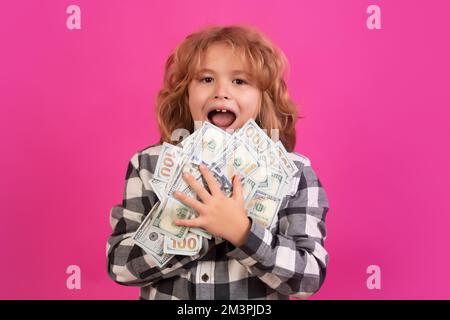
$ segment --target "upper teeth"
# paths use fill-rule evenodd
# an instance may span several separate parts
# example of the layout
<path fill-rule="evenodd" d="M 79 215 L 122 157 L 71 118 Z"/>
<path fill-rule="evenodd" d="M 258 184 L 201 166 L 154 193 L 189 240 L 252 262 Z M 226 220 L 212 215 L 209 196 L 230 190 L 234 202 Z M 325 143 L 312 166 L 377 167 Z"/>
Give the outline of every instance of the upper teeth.
<path fill-rule="evenodd" d="M 227 110 L 223 109 L 216 109 L 217 112 L 227 112 Z"/>

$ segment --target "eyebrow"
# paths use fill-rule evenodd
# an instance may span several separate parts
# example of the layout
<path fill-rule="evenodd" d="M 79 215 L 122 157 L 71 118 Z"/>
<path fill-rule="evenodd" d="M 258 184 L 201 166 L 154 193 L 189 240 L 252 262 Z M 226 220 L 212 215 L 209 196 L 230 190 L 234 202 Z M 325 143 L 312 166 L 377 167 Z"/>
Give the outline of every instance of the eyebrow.
<path fill-rule="evenodd" d="M 234 74 L 239 74 L 250 75 L 244 70 L 232 70 L 231 73 Z M 215 74 L 216 72 L 214 70 L 206 68 L 201 68 L 203 69 L 198 70 L 198 73 L 205 72 L 213 73 Z"/>

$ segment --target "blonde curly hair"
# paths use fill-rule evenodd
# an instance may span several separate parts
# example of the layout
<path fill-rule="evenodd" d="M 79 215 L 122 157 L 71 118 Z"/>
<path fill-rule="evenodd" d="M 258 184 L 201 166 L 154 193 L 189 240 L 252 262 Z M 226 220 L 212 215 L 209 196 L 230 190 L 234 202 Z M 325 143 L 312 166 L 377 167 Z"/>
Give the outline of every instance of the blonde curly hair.
<path fill-rule="evenodd" d="M 163 87 L 158 93 L 156 100 L 156 110 L 159 129 L 161 136 L 160 143 L 165 142 L 172 143 L 171 137 L 174 130 L 183 128 L 192 133 L 194 129 L 194 122 L 190 113 L 188 102 L 188 86 L 193 79 L 199 66 L 202 55 L 210 45 L 220 42 L 230 45 L 233 49 L 237 48 L 243 53 L 245 60 L 248 64 L 250 72 L 262 94 L 261 106 L 259 114 L 255 120 L 261 128 L 266 129 L 269 137 L 273 138 L 274 129 L 278 129 L 278 138 L 289 152 L 293 151 L 296 141 L 295 124 L 298 118 L 298 108 L 290 98 L 284 78 L 284 74 L 288 65 L 287 59 L 282 51 L 277 47 L 263 34 L 258 30 L 252 27 L 240 25 L 236 26 L 209 26 L 189 35 L 175 48 L 166 61 Z"/>

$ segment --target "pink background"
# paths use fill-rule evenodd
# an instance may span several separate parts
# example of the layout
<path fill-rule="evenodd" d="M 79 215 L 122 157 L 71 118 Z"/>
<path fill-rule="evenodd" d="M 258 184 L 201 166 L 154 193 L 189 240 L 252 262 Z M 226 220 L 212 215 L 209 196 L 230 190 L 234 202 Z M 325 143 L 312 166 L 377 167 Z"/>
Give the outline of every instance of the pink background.
<path fill-rule="evenodd" d="M 327 217 L 328 237 L 325 245 L 331 256 L 325 285 L 312 299 L 450 299 L 449 215 L 450 209 L 448 191 L 449 165 L 448 138 L 450 134 L 449 115 L 449 40 L 448 14 L 450 7 L 447 1 L 397 1 L 130 1 L 3 1 L 0 10 L 0 58 L 1 207 L 0 240 L 2 244 L 0 299 L 137 299 L 139 288 L 118 286 L 106 275 L 106 240 L 110 233 L 109 209 L 121 201 L 127 162 L 135 152 L 158 141 L 153 100 L 162 84 L 163 67 L 170 50 L 188 34 L 209 23 L 220 24 L 246 23 L 258 27 L 283 49 L 292 65 L 288 84 L 291 95 L 302 108 L 305 118 L 298 123 L 296 151 L 309 157 L 327 192 L 331 207 Z M 382 30 L 369 30 L 366 26 L 366 9 L 371 3 L 381 6 Z M 73 3 L 81 7 L 81 30 L 67 30 L 65 9 Z M 81 267 L 81 290 L 68 290 L 66 268 L 73 264 Z M 369 290 L 366 285 L 368 265 L 378 265 L 381 269 L 381 290 Z"/>

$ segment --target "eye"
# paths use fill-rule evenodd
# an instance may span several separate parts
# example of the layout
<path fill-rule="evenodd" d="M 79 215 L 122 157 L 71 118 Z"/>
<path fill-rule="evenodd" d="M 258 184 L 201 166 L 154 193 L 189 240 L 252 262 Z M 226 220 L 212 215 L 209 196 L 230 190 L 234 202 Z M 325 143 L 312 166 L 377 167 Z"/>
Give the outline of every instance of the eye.
<path fill-rule="evenodd" d="M 235 79 L 236 83 L 236 84 L 240 85 L 244 84 L 248 84 L 247 83 L 245 80 L 241 79 Z"/>
<path fill-rule="evenodd" d="M 200 82 L 203 82 L 208 83 L 212 82 L 213 78 L 211 77 L 202 77 L 201 79 L 200 77 Z"/>
<path fill-rule="evenodd" d="M 213 82 L 215 80 L 211 77 L 201 77 L 199 80 L 200 82 L 209 83 Z M 239 85 L 247 84 L 247 81 L 243 79 L 238 78 L 233 80 L 237 85 Z"/>

